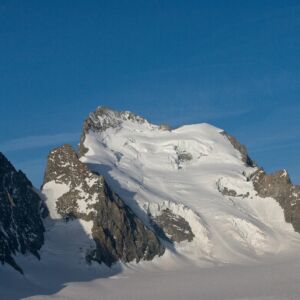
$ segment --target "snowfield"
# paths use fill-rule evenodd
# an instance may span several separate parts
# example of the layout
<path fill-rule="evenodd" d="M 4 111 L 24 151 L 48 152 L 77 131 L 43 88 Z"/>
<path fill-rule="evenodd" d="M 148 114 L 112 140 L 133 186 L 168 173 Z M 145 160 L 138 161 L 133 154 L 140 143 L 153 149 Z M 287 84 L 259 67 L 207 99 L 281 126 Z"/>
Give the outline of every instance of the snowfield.
<path fill-rule="evenodd" d="M 101 132 L 89 132 L 85 138 L 84 145 L 89 151 L 80 159 L 93 170 L 103 175 L 109 184 L 145 223 L 149 223 L 149 215 L 158 216 L 166 209 L 184 218 L 190 226 L 195 238 L 190 242 L 186 241 L 172 245 L 166 243 L 167 250 L 162 257 L 156 257 L 153 261 L 127 264 L 117 263 L 111 268 L 95 263 L 88 265 L 84 258 L 94 242 L 91 236 L 91 223 L 82 221 L 64 222 L 56 212 L 55 201 L 59 196 L 68 191 L 68 186 L 49 183 L 44 186 L 43 191 L 51 216 L 46 223 L 46 241 L 41 253 L 41 261 L 31 256 L 20 256 L 15 259 L 23 268 L 25 275 L 21 275 L 7 265 L 0 267 L 0 300 L 26 299 L 37 300 L 53 299 L 58 300 L 93 299 L 114 300 L 151 300 L 155 299 L 190 300 L 296 300 L 300 299 L 300 236 L 284 219 L 283 211 L 275 199 L 258 197 L 251 182 L 246 178 L 257 169 L 246 166 L 241 159 L 241 155 L 222 134 L 222 130 L 207 124 L 188 125 L 172 130 L 166 130 L 147 122 L 120 119 L 117 126 Z M 226 195 L 225 191 L 235 190 L 236 196 Z"/>

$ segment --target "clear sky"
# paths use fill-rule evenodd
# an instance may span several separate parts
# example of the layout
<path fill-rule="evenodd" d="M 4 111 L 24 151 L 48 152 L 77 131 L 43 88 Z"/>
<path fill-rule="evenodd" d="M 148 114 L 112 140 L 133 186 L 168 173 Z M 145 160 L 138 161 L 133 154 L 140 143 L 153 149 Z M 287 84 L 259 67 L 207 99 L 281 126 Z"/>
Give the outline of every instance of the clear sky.
<path fill-rule="evenodd" d="M 174 126 L 189 123 L 209 122 L 228 131 L 248 146 L 251 156 L 268 171 L 287 168 L 294 182 L 300 183 L 300 7 L 300 1 L 229 1 L 178 1 L 174 0 L 124 1 L 80 1 L 72 0 L 30 1 L 0 0 L 0 148 L 17 167 L 23 169 L 35 185 L 39 186 L 42 181 L 47 152 L 53 147 L 66 142 L 77 145 L 84 118 L 100 104 L 119 110 L 130 110 L 144 116 L 154 123 L 169 123 Z"/>

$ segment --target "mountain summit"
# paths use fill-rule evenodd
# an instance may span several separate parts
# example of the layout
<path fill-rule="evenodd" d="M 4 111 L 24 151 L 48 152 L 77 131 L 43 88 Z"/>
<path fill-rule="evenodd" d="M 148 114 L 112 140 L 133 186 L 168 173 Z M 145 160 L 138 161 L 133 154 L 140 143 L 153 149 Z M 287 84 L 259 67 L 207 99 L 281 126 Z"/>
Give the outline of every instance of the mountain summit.
<path fill-rule="evenodd" d="M 127 111 L 122 112 L 116 111 L 99 105 L 95 112 L 91 112 L 86 120 L 85 120 L 81 137 L 80 142 L 80 149 L 79 151 L 82 156 L 87 150 L 83 146 L 85 139 L 86 134 L 90 132 L 103 132 L 107 129 L 112 128 L 118 129 L 125 125 L 124 124 L 128 123 L 145 124 L 149 124 L 147 120 L 131 112 Z"/>
<path fill-rule="evenodd" d="M 0 154 L 0 200 L 0 239 L 1 243 L 0 260 L 19 268 L 13 257 L 18 253 L 32 253 L 39 258 L 39 250 L 42 246 L 42 260 L 54 262 L 68 269 L 79 262 L 83 264 L 97 262 L 111 266 L 119 261 L 124 263 L 146 261 L 190 260 L 195 264 L 206 262 L 218 263 L 243 262 L 276 253 L 288 253 L 298 245 L 300 228 L 300 187 L 293 185 L 286 171 L 279 171 L 273 174 L 267 174 L 249 157 L 246 147 L 225 131 L 205 123 L 188 125 L 173 129 L 169 126 L 152 124 L 144 118 L 127 111 L 120 112 L 99 106 L 84 122 L 78 153 L 66 144 L 49 152 L 42 191 L 47 208 L 23 173 L 17 172 L 4 156 Z M 42 216 L 46 217 L 49 211 L 49 215 L 44 222 L 46 228 L 45 243 Z"/>
<path fill-rule="evenodd" d="M 160 238 L 171 241 L 182 255 L 193 256 L 198 259 L 204 258 L 217 261 L 234 261 L 239 257 L 267 254 L 274 251 L 280 242 L 286 246 L 289 242 L 289 237 L 295 230 L 299 231 L 299 211 L 300 206 L 299 187 L 292 185 L 287 174 L 282 171 L 269 175 L 254 163 L 247 153 L 247 149 L 232 136 L 220 129 L 208 124 L 187 125 L 174 129 L 152 124 L 145 119 L 130 112 L 118 112 L 100 107 L 85 120 L 80 145 L 81 161 L 93 171 L 102 174 L 109 185 L 146 224 L 150 224 Z"/>

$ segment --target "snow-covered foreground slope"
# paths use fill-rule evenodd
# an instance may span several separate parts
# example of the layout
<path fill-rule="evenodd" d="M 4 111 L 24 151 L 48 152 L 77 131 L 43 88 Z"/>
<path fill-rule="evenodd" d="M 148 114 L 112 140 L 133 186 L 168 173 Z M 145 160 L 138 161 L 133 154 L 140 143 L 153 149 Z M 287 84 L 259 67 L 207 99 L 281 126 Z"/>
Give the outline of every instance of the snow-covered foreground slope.
<path fill-rule="evenodd" d="M 20 274 L 8 266 L 1 267 L 0 276 L 0 299 L 11 300 L 25 299 L 30 300 L 79 300 L 83 299 L 96 300 L 142 300 L 165 299 L 180 300 L 184 299 L 193 300 L 298 300 L 300 292 L 299 278 L 300 274 L 300 261 L 299 252 L 280 253 L 276 255 L 260 258 L 255 261 L 241 264 L 216 264 L 209 262 L 203 263 L 201 267 L 169 251 L 165 255 L 150 262 L 123 264 L 118 263 L 111 268 L 95 263 L 87 265 L 85 259 L 85 249 L 91 246 L 92 240 L 88 235 L 89 229 L 89 224 L 75 221 L 66 223 L 61 220 L 48 220 L 46 224 L 46 243 L 42 249 L 40 262 L 33 256 L 23 257 L 18 257 L 17 261 L 23 268 L 25 275 Z"/>
<path fill-rule="evenodd" d="M 121 274 L 107 278 L 94 280 L 86 283 L 73 283 L 54 296 L 38 296 L 30 298 L 32 300 L 48 300 L 52 299 L 59 300 L 79 299 L 100 300 L 122 300 L 126 299 L 135 300 L 142 300 L 165 299 L 180 300 L 184 299 L 197 300 L 298 300 L 300 292 L 299 283 L 299 273 L 300 263 L 295 261 L 278 264 L 251 266 L 228 266 L 216 268 L 203 269 L 195 268 L 182 268 L 179 270 L 159 271 L 148 271 L 136 269 L 127 270 Z"/>
<path fill-rule="evenodd" d="M 117 264 L 111 269 L 105 266 L 100 266 L 97 264 L 88 265 L 85 258 L 86 252 L 94 243 L 90 235 L 90 224 L 88 222 L 80 221 L 66 222 L 61 219 L 52 220 L 48 219 L 45 223 L 46 230 L 45 237 L 45 243 L 40 253 L 41 261 L 32 256 L 24 256 L 20 255 L 16 257 L 16 261 L 23 269 L 25 275 L 22 275 L 7 265 L 1 266 L 0 273 L 0 300 L 13 300 L 24 299 L 35 295 L 37 299 L 42 299 L 41 295 L 54 295 L 57 293 L 71 282 L 80 282 L 82 283 L 101 278 L 114 275 L 121 271 L 121 267 Z M 85 299 L 80 296 L 72 299 Z"/>
<path fill-rule="evenodd" d="M 46 260 L 42 264 L 31 260 L 21 262 L 27 266 L 26 270 L 27 274 L 23 276 L 9 269 L 1 270 L 0 293 L 1 299 L 10 300 L 24 299 L 31 300 L 79 300 L 83 299 L 96 300 L 142 300 L 165 299 L 180 300 L 184 299 L 193 300 L 298 300 L 300 292 L 299 280 L 300 272 L 300 265 L 299 254 L 294 253 L 288 257 L 281 256 L 246 265 L 237 265 L 233 264 L 200 268 L 192 264 L 177 261 L 175 265 L 166 263 L 171 260 L 168 256 L 155 261 L 140 264 L 116 265 L 111 269 L 94 265 L 88 267 L 73 259 L 73 266 L 65 255 L 65 260 Z"/>

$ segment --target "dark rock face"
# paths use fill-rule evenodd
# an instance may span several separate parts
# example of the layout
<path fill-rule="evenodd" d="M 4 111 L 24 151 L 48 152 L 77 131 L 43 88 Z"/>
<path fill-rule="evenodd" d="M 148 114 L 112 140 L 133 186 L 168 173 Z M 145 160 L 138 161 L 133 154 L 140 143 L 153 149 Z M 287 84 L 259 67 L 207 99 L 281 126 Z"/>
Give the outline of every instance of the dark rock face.
<path fill-rule="evenodd" d="M 84 121 L 83 130 L 80 140 L 79 151 L 80 156 L 83 156 L 88 150 L 84 145 L 86 135 L 89 131 L 96 132 L 103 132 L 109 128 L 118 128 L 123 123 L 121 122 L 129 120 L 138 123 L 143 123 L 147 122 L 145 119 L 137 115 L 127 111 L 123 112 L 115 111 L 108 108 L 102 107 L 98 107 L 95 112 L 90 113 L 89 117 Z"/>
<path fill-rule="evenodd" d="M 248 153 L 247 148 L 243 145 L 234 137 L 228 134 L 228 133 L 224 131 L 220 133 L 225 136 L 230 142 L 236 150 L 240 152 L 242 157 L 242 161 L 248 166 L 253 167 L 255 167 L 255 164 L 253 160 L 249 157 Z"/>
<path fill-rule="evenodd" d="M 252 175 L 251 179 L 253 183 L 254 187 L 260 197 L 271 197 L 278 201 L 284 211 L 285 218 L 287 222 L 292 224 L 296 232 L 300 232 L 300 186 L 293 185 L 288 174 L 285 170 L 276 172 L 271 174 L 266 174 L 261 168 L 257 172 Z"/>
<path fill-rule="evenodd" d="M 171 242 L 177 242 L 179 243 L 183 241 L 187 241 L 192 242 L 194 235 L 189 224 L 185 219 L 180 216 L 175 214 L 169 209 L 165 209 L 161 214 L 153 219 L 152 224 L 156 231 L 159 236 L 164 239 Z"/>
<path fill-rule="evenodd" d="M 19 253 L 23 254 L 30 253 L 39 258 L 38 251 L 44 243 L 44 228 L 42 220 L 42 216 L 47 216 L 48 212 L 43 202 L 39 196 L 35 191 L 31 183 L 21 171 L 17 171 L 1 152 L 0 155 L 0 262 L 9 264 L 21 272 L 21 268 L 15 263 L 13 256 Z"/>
<path fill-rule="evenodd" d="M 65 145 L 50 152 L 45 176 L 44 184 L 51 181 L 58 183 L 63 183 L 69 186 L 69 191 L 62 195 L 56 202 L 57 212 L 67 220 L 74 218 L 79 218 L 84 220 L 93 222 L 92 233 L 96 246 L 94 250 L 89 253 L 87 257 L 88 260 L 93 260 L 110 265 L 120 259 L 126 262 L 143 260 L 151 260 L 154 256 L 163 254 L 165 250 L 154 233 L 148 228 L 142 222 L 122 200 L 119 196 L 112 191 L 106 183 L 102 175 L 93 173 L 79 160 L 77 155 L 69 145 Z"/>

